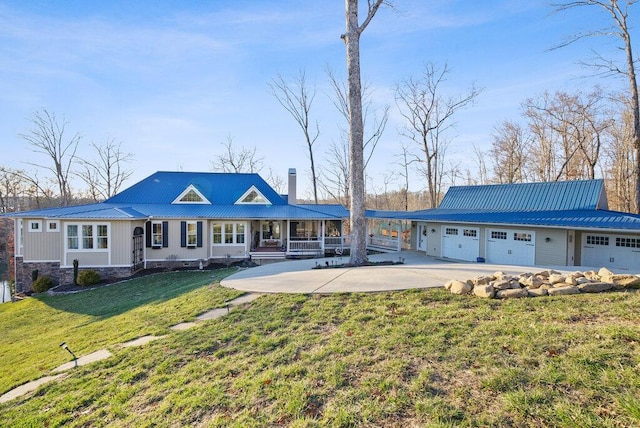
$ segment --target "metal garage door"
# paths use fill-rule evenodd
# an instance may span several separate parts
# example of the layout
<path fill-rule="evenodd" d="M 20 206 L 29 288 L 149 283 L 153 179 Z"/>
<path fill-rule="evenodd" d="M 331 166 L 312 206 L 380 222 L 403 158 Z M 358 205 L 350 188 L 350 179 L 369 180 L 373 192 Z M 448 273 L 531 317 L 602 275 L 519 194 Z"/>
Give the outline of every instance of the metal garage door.
<path fill-rule="evenodd" d="M 486 260 L 489 263 L 530 266 L 535 264 L 535 232 L 528 230 L 487 229 Z"/>
<path fill-rule="evenodd" d="M 640 272 L 640 237 L 635 236 L 592 234 L 583 234 L 582 245 L 581 265 L 594 268 L 605 267 L 616 270 L 631 271 L 634 273 Z"/>
<path fill-rule="evenodd" d="M 470 261 L 475 261 L 479 255 L 479 228 L 456 226 L 444 226 L 442 237 L 442 256 L 448 258 Z"/>

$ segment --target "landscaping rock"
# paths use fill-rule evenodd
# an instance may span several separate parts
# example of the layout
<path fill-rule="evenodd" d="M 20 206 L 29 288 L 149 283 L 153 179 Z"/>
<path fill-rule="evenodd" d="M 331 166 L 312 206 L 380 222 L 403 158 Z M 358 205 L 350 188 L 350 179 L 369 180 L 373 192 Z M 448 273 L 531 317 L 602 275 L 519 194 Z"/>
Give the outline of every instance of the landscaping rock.
<path fill-rule="evenodd" d="M 495 295 L 495 291 L 494 287 L 490 284 L 486 284 L 488 285 L 481 285 L 473 287 L 473 294 L 479 297 L 486 298 L 493 298 Z"/>
<path fill-rule="evenodd" d="M 512 289 L 516 289 L 523 288 L 522 284 L 517 280 L 516 279 L 512 279 L 511 281 L 510 279 L 510 285 Z"/>
<path fill-rule="evenodd" d="M 615 274 L 610 277 L 611 282 L 617 286 L 623 288 L 635 288 L 640 287 L 640 277 L 634 275 L 626 274 Z"/>
<path fill-rule="evenodd" d="M 534 274 L 529 272 L 520 274 L 516 276 L 506 274 L 499 271 L 491 275 L 480 275 L 466 281 L 450 280 L 445 283 L 445 288 L 454 294 L 471 294 L 483 298 L 499 298 L 504 299 L 511 298 L 538 297 L 548 295 L 569 295 L 583 293 L 595 293 L 628 287 L 635 287 L 640 288 L 640 275 L 615 274 L 607 268 L 602 268 L 597 272 L 593 271 L 581 272 L 577 271 L 569 274 L 562 274 L 554 270 L 545 270 Z"/>
<path fill-rule="evenodd" d="M 543 286 L 544 281 L 542 277 L 537 275 L 536 275 L 528 277 L 522 278 L 520 282 L 525 286 L 529 288 L 530 289 L 534 289 L 539 288 L 542 284 Z"/>
<path fill-rule="evenodd" d="M 496 293 L 496 297 L 499 298 L 505 299 L 510 298 L 519 298 L 528 297 L 528 293 L 526 289 L 519 288 L 521 289 L 515 289 L 501 290 Z"/>
<path fill-rule="evenodd" d="M 489 284 L 496 290 L 512 289 L 511 285 L 510 281 L 502 279 L 498 279 L 498 280 L 493 281 Z M 476 287 L 478 286 L 477 284 Z"/>
<path fill-rule="evenodd" d="M 580 290 L 575 286 L 567 285 L 569 286 L 564 286 L 549 288 L 547 291 L 549 296 L 558 295 L 567 295 L 576 294 L 580 293 Z"/>
<path fill-rule="evenodd" d="M 470 294 L 473 288 L 473 286 L 467 282 L 457 281 L 458 280 L 454 280 L 450 282 L 449 291 L 453 294 L 463 295 L 466 294 Z"/>
<path fill-rule="evenodd" d="M 529 289 L 527 290 L 528 296 L 533 297 L 539 297 L 548 295 L 548 293 L 547 288 L 544 288 L 540 287 L 542 288 L 533 289 Z"/>
<path fill-rule="evenodd" d="M 586 293 L 596 293 L 605 291 L 609 290 L 613 288 L 613 284 L 609 283 L 599 282 L 591 282 L 587 283 L 579 284 L 577 287 L 581 292 Z"/>
<path fill-rule="evenodd" d="M 490 284 L 493 280 L 494 282 L 495 278 L 491 276 L 486 276 L 482 275 L 484 276 L 478 276 L 472 279 L 472 283 L 474 286 L 481 285 L 485 285 Z"/>
<path fill-rule="evenodd" d="M 549 275 L 548 280 L 549 283 L 553 285 L 561 283 L 565 283 L 566 279 L 566 276 L 561 274 L 554 274 L 556 273 Z"/>

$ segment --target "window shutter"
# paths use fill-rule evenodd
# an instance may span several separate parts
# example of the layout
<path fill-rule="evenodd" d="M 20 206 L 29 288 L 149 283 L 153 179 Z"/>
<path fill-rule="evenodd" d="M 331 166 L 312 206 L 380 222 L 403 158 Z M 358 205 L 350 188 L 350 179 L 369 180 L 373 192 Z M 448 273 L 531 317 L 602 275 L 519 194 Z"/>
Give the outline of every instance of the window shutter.
<path fill-rule="evenodd" d="M 168 221 L 163 221 L 162 224 L 162 247 L 167 248 L 168 246 Z"/>
<path fill-rule="evenodd" d="M 197 247 L 202 247 L 203 245 L 203 235 L 203 226 L 202 221 L 198 221 L 197 224 Z"/>
<path fill-rule="evenodd" d="M 187 245 L 186 239 L 187 240 L 186 234 L 186 230 L 187 226 L 186 225 L 186 221 L 182 221 L 181 224 L 181 247 L 186 247 Z"/>
<path fill-rule="evenodd" d="M 151 221 L 147 221 L 145 224 L 145 237 L 146 247 L 149 248 L 152 246 L 152 226 Z"/>

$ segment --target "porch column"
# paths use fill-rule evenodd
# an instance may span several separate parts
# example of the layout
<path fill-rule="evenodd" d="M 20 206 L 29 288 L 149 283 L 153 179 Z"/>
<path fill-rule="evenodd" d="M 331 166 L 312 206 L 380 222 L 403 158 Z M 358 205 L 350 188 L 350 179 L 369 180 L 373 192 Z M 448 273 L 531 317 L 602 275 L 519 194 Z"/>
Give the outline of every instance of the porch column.
<path fill-rule="evenodd" d="M 324 253 L 325 248 L 325 244 L 326 228 L 326 220 L 322 220 L 321 223 L 321 249 Z"/>
<path fill-rule="evenodd" d="M 397 224 L 397 231 L 398 229 L 397 238 L 397 250 L 398 252 L 401 251 L 402 236 L 401 235 L 401 222 L 400 220 Z"/>
<path fill-rule="evenodd" d="M 291 229 L 290 224 L 290 219 L 288 219 L 286 220 L 287 238 L 287 247 L 286 252 L 289 253 L 290 251 L 290 245 L 291 241 L 290 230 Z"/>

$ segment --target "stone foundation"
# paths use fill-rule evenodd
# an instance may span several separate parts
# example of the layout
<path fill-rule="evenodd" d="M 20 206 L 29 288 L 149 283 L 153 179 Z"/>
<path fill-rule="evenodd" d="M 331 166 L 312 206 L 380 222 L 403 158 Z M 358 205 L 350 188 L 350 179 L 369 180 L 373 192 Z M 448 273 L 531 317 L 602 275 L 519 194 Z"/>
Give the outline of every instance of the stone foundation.
<path fill-rule="evenodd" d="M 16 293 L 32 292 L 33 275 L 33 271 L 38 270 L 38 277 L 49 276 L 53 281 L 56 286 L 62 282 L 60 277 L 61 271 L 59 262 L 23 262 L 23 257 L 16 257 L 15 289 Z"/>

